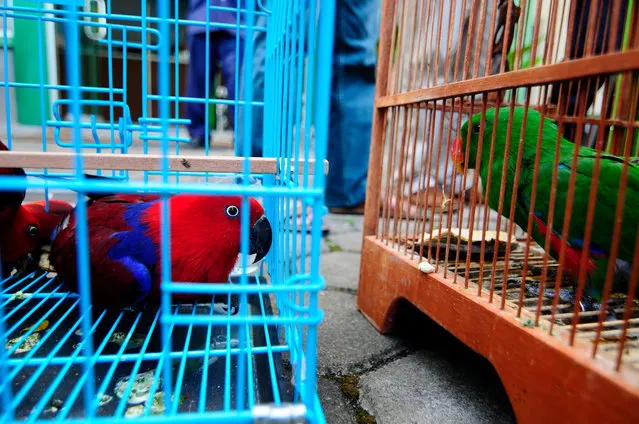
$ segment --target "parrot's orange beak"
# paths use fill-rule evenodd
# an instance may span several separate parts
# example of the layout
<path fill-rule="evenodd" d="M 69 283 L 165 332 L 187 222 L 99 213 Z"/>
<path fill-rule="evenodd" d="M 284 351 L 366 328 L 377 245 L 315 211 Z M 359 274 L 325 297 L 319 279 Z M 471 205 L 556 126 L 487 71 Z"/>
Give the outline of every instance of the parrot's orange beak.
<path fill-rule="evenodd" d="M 462 141 L 461 137 L 457 136 L 453 141 L 451 152 L 451 157 L 454 164 L 456 168 L 459 173 L 465 173 L 464 164 L 464 153 L 462 147 Z"/>

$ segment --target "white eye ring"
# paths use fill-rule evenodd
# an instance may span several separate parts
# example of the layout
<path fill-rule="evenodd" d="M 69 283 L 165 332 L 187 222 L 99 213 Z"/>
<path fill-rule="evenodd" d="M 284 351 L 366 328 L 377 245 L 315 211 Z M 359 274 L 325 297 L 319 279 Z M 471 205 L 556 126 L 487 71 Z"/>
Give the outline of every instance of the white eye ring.
<path fill-rule="evenodd" d="M 239 214 L 239 208 L 233 205 L 226 207 L 226 215 L 232 218 L 237 217 Z"/>

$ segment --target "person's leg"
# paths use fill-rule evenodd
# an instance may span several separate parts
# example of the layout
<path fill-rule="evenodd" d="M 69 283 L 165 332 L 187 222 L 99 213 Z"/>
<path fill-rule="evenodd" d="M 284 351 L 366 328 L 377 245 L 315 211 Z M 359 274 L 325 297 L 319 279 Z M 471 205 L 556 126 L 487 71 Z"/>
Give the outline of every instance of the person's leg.
<path fill-rule="evenodd" d="M 202 99 L 206 97 L 205 84 L 207 76 L 206 71 L 206 33 L 188 34 L 189 63 L 186 92 L 187 97 Z M 209 129 L 205 127 L 206 108 L 204 103 L 198 102 L 188 102 L 186 106 L 186 117 L 192 121 L 187 127 L 191 140 L 192 147 L 200 147 L 204 145 L 205 141 L 209 136 Z M 213 36 L 210 40 L 209 59 L 209 73 L 213 76 L 215 67 L 215 59 L 213 45 Z"/>
<path fill-rule="evenodd" d="M 375 89 L 376 45 L 378 37 L 380 0 L 338 0 L 336 7 L 335 38 L 332 86 L 330 102 L 330 125 L 327 152 L 327 158 L 330 164 L 326 182 L 326 206 L 334 212 L 344 212 L 342 208 L 356 208 L 354 212 L 362 212 L 361 207 L 365 199 Z"/>
<path fill-rule="evenodd" d="M 268 16 L 265 14 L 258 16 L 255 20 L 255 28 L 253 36 L 252 83 L 248 88 L 252 90 L 253 102 L 264 102 L 264 95 L 266 44 L 266 31 L 257 30 L 257 28 L 265 28 Z M 246 138 L 251 145 L 251 156 L 256 157 L 263 157 L 263 130 L 264 106 L 252 106 L 252 132 L 249 136 L 244 134 L 243 121 L 243 115 L 245 107 L 240 106 L 238 110 L 238 123 L 237 136 L 234 143 L 236 156 L 243 156 L 243 143 Z M 239 85 L 239 93 L 240 99 L 245 99 L 244 70 L 245 69 L 244 58 L 240 57 L 241 67 Z"/>
<path fill-rule="evenodd" d="M 239 38 L 239 53 L 238 50 L 237 41 L 235 36 L 228 34 L 224 32 L 220 32 L 216 37 L 216 51 L 218 55 L 224 85 L 227 89 L 228 94 L 227 99 L 232 101 L 237 100 L 236 91 L 236 70 L 240 70 L 236 66 L 237 60 L 241 60 L 243 56 L 243 39 Z M 235 129 L 235 105 L 229 105 L 228 109 L 231 123 Z"/>

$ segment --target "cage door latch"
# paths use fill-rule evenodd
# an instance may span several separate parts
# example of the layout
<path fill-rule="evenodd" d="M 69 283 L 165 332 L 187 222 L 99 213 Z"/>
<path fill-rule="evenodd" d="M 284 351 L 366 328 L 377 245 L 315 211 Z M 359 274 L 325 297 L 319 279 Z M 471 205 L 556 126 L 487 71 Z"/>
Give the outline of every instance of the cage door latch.
<path fill-rule="evenodd" d="M 306 406 L 302 404 L 282 404 L 278 406 L 271 404 L 263 404 L 261 405 L 255 405 L 253 409 L 254 423 L 257 424 L 285 424 L 306 424 Z"/>

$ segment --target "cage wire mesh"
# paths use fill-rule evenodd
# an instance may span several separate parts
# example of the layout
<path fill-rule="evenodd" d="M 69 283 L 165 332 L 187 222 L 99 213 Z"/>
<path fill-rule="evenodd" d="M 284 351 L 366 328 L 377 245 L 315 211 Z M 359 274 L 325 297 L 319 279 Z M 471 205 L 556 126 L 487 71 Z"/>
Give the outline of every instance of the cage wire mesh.
<path fill-rule="evenodd" d="M 633 385 L 639 385 L 638 225 L 639 156 L 637 102 L 639 98 L 638 11 L 636 2 L 591 0 L 579 1 L 426 0 L 388 1 L 385 6 L 394 12 L 394 29 L 388 57 L 380 57 L 380 64 L 388 60 L 387 90 L 378 94 L 376 106 L 384 111 L 383 126 L 378 140 L 380 164 L 371 162 L 368 202 L 381 202 L 381 211 L 368 209 L 369 233 L 394 254 L 408 259 L 425 272 L 438 272 L 450 284 L 461 285 L 521 319 L 525 326 L 538 327 L 599 363 Z"/>
<path fill-rule="evenodd" d="M 142 1 L 127 5 L 107 0 L 45 2 L 5 0 L 2 5 L 5 122 L 3 140 L 9 151 L 0 151 L 1 248 L 2 268 L 0 331 L 4 345 L 0 352 L 1 422 L 68 420 L 91 422 L 137 418 L 148 421 L 259 422 L 285 418 L 295 422 L 325 422 L 316 391 L 316 338 L 321 315 L 316 296 L 323 286 L 319 263 L 332 52 L 334 1 L 276 1 L 249 0 L 232 7 L 206 4 L 201 21 L 186 17 L 185 2 Z M 236 97 L 214 98 L 209 78 L 200 96 L 186 96 L 188 27 L 200 28 L 205 39 L 204 75 L 214 75 L 215 62 L 208 56 L 215 41 L 213 27 L 234 35 Z M 203 104 L 204 127 L 210 129 L 211 109 L 226 104 L 236 134 L 242 134 L 234 158 L 217 146 L 215 134 L 200 151 L 184 151 L 190 117 L 185 111 L 189 104 Z M 153 211 L 155 221 L 145 221 L 145 236 L 131 243 L 133 223 L 103 237 L 95 236 L 134 209 L 138 203 Z M 11 59 L 27 49 L 36 72 L 9 74 Z M 260 51 L 263 58 L 264 98 L 257 97 L 253 74 Z M 96 221 L 96 207 L 112 196 L 127 209 L 111 210 Z M 130 245 L 127 258 L 99 248 L 114 239 Z M 41 214 L 24 229 L 16 217 L 34 205 Z M 133 273 L 140 296 L 131 301 L 123 287 Z M 36 113 L 38 131 L 34 132 L 20 122 L 26 112 Z M 32 109 L 11 116 L 16 104 L 35 97 Z M 251 158 L 254 137 L 263 148 L 264 158 Z M 55 202 L 63 201 L 74 208 L 53 216 Z M 57 240 L 67 233 L 69 251 Z M 17 251 L 26 235 L 29 249 Z M 237 222 L 220 229 L 219 220 Z M 216 270 L 230 268 L 221 278 Z M 114 269 L 125 266 L 124 275 Z"/>

